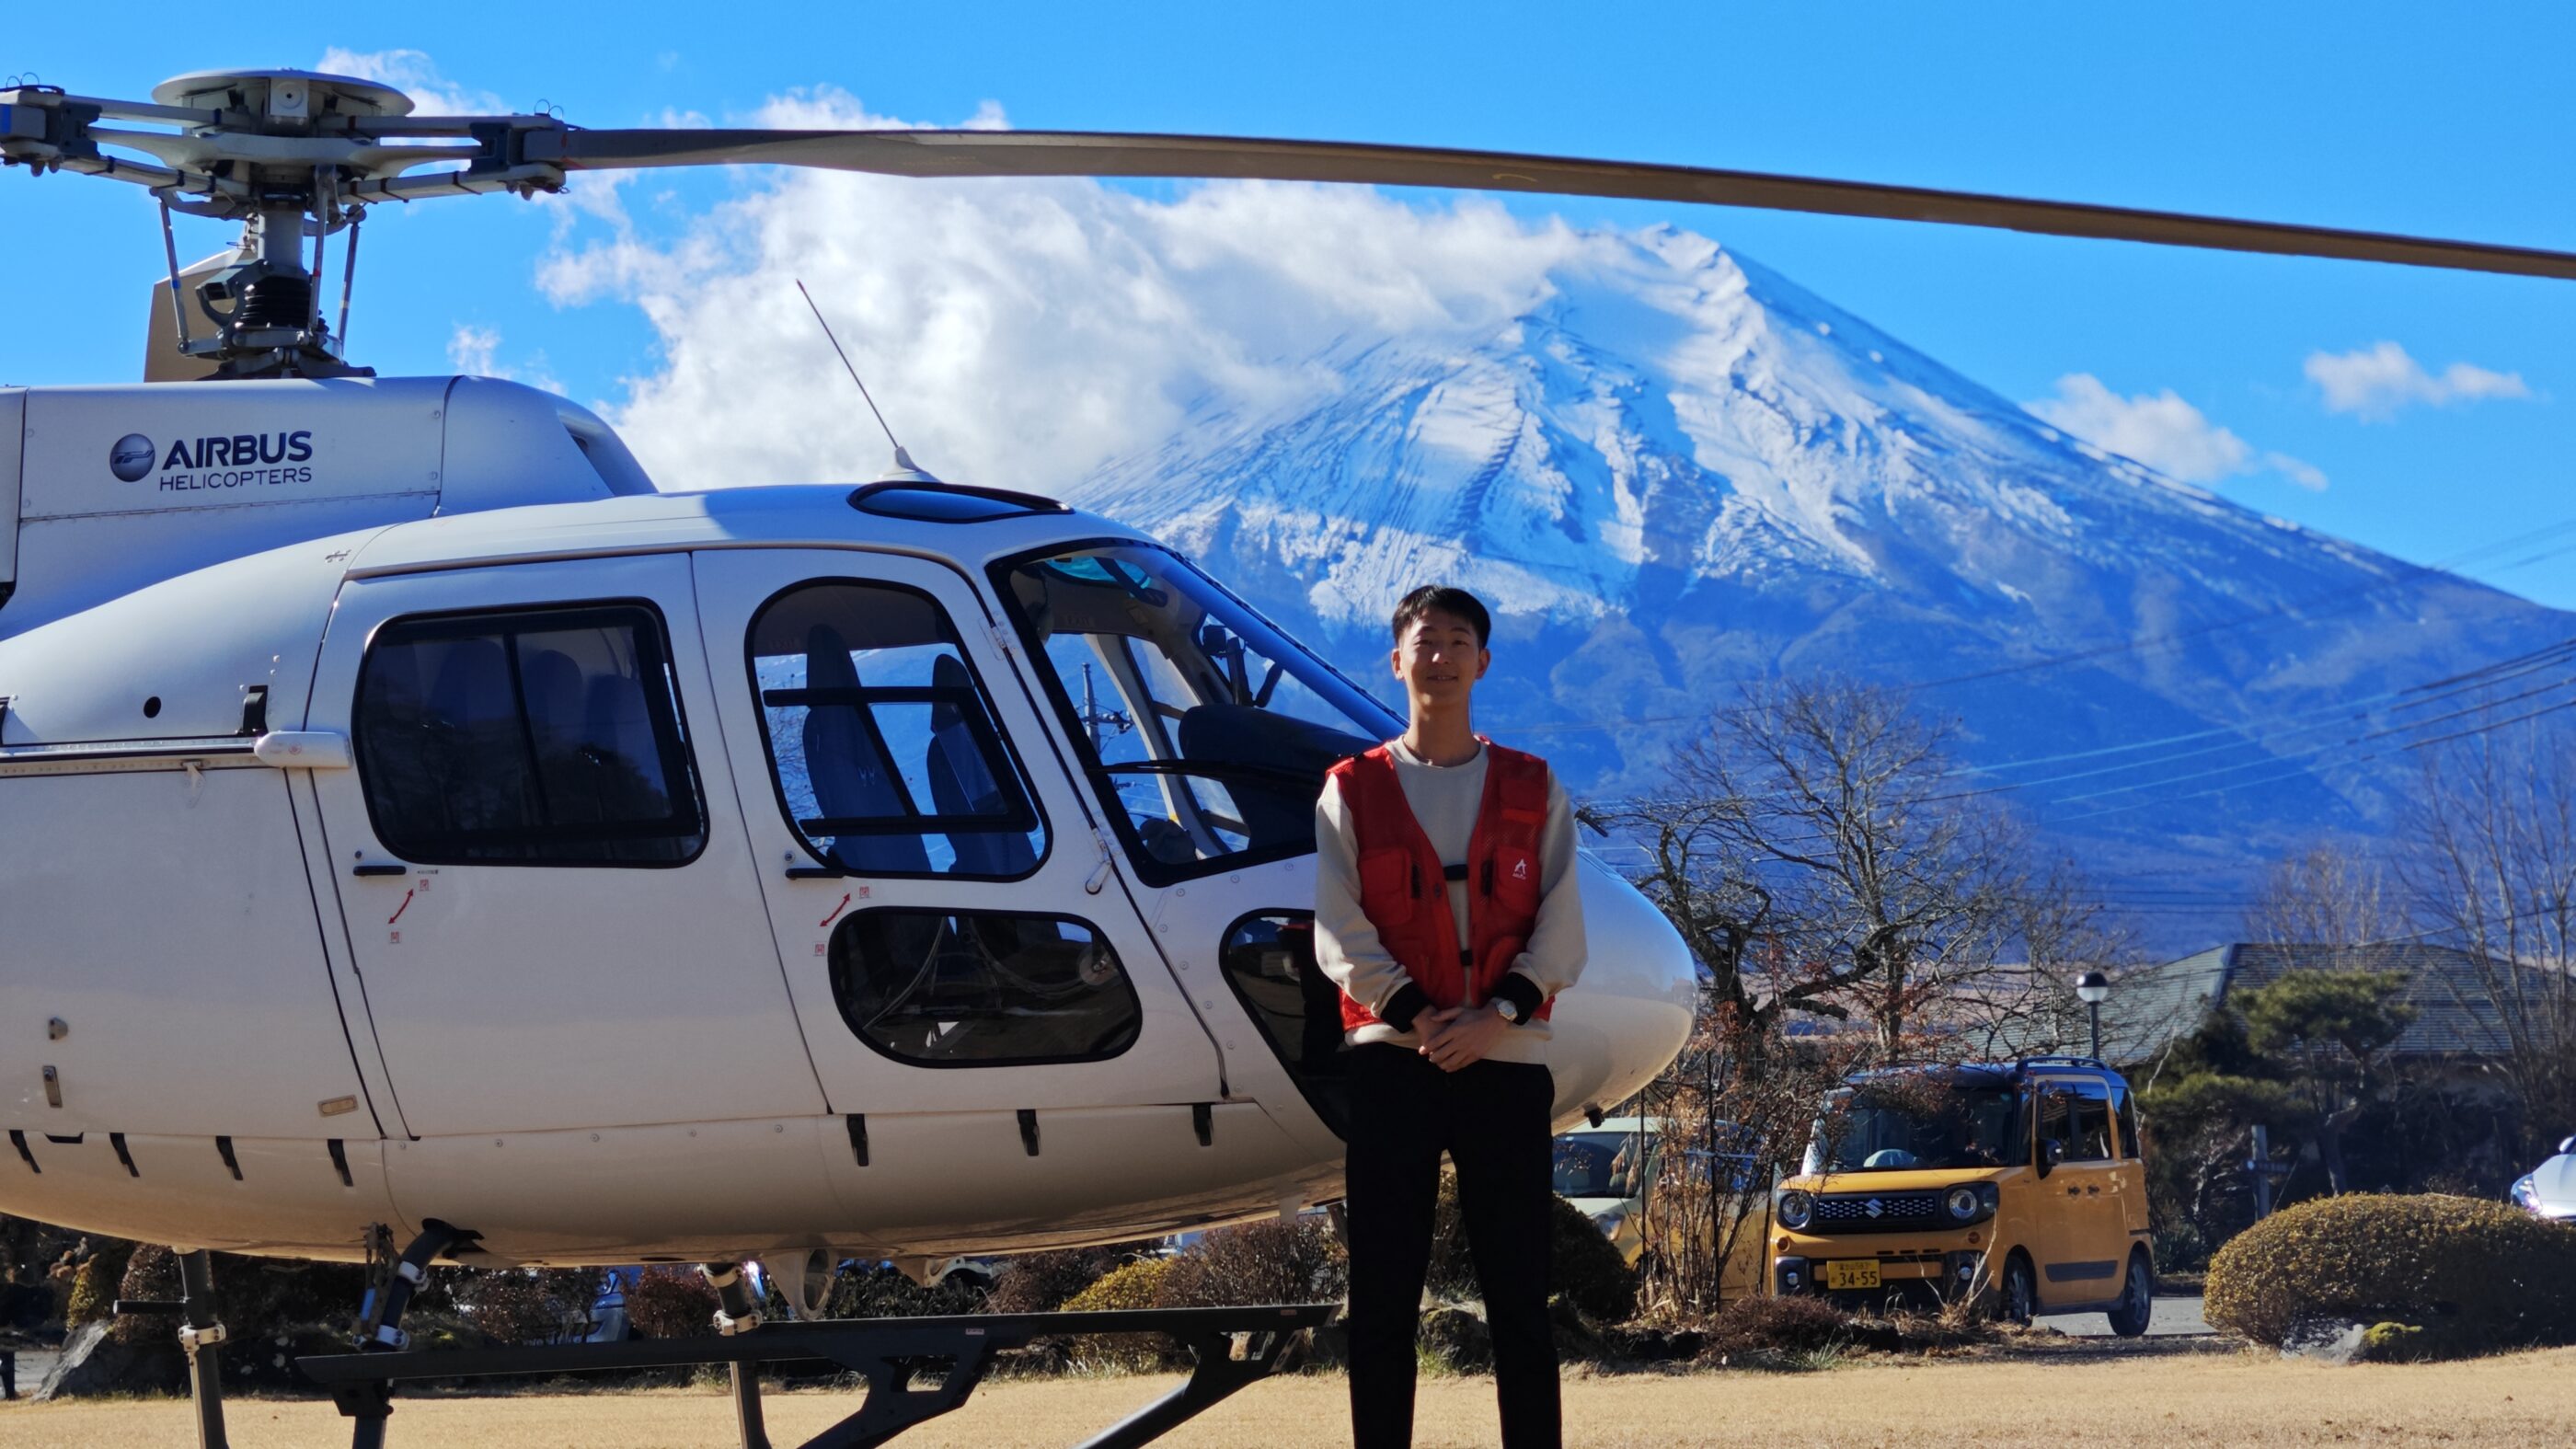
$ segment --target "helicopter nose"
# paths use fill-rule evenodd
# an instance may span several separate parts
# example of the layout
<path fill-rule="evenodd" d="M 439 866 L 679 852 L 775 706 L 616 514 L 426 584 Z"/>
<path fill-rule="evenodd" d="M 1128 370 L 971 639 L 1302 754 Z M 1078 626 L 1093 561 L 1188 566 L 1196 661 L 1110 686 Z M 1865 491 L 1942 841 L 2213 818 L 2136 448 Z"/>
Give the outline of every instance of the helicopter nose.
<path fill-rule="evenodd" d="M 1661 912 L 1619 874 L 1586 856 L 1579 863 L 1589 959 L 1577 984 L 1558 998 L 1550 1018 L 1554 1034 L 1547 1057 L 1555 1078 L 1557 1123 L 1562 1126 L 1583 1116 L 1588 1108 L 1609 1109 L 1647 1084 L 1676 1057 L 1689 1037 L 1698 995 L 1698 969 L 1683 941 Z"/>

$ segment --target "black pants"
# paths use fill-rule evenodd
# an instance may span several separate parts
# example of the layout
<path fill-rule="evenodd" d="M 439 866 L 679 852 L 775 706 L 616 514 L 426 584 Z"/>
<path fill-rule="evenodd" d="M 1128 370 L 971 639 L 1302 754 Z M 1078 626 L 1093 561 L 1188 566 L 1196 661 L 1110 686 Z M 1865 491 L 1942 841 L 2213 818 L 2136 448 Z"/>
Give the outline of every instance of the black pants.
<path fill-rule="evenodd" d="M 1551 1214 L 1551 1075 L 1543 1065 L 1486 1061 L 1447 1073 L 1410 1048 L 1368 1044 L 1350 1052 L 1351 1117 L 1347 1156 L 1352 1412 L 1356 1449 L 1410 1445 L 1415 1401 L 1416 1337 L 1444 1149 L 1455 1165 L 1464 1224 L 1493 1341 L 1504 1449 L 1553 1449 L 1562 1442 L 1558 1372 L 1547 1302 Z"/>

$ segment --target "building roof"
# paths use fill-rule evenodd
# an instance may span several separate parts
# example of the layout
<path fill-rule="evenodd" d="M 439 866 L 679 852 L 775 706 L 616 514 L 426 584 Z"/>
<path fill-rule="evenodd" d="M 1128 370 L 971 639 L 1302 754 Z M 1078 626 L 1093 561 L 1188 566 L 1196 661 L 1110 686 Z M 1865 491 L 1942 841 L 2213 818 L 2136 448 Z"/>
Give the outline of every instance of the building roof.
<path fill-rule="evenodd" d="M 2363 945 L 2237 943 L 2119 976 L 2104 1011 L 2104 1054 L 2113 1061 L 2136 1063 L 2153 1057 L 2196 1029 L 2235 992 L 2260 988 L 2293 971 L 2395 971 L 2407 977 L 2402 999 L 2418 1013 L 2395 1044 L 2397 1054 L 2417 1056 L 2482 1056 L 2502 1052 L 2507 1040 L 2502 1017 L 2492 1001 L 2492 985 L 2509 970 L 2527 970 L 2450 947 L 2420 943 Z"/>

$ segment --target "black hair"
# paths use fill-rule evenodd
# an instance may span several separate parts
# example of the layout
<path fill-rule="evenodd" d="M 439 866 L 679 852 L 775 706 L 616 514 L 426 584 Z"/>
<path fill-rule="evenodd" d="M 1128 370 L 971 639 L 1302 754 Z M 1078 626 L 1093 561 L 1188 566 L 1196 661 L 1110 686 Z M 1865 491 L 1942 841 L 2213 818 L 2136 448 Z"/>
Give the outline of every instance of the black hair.
<path fill-rule="evenodd" d="M 1408 628 L 1428 612 L 1438 611 L 1465 620 L 1473 627 L 1480 649 L 1489 645 L 1491 618 L 1487 607 L 1469 591 L 1457 587 L 1425 585 L 1406 594 L 1394 611 L 1391 626 L 1394 636 L 1400 641 Z"/>

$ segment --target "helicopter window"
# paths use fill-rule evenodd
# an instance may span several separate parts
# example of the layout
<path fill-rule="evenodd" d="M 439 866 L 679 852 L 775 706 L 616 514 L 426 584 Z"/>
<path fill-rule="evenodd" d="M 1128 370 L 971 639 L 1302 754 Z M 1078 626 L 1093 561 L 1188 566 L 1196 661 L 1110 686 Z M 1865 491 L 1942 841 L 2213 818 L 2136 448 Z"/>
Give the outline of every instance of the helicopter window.
<path fill-rule="evenodd" d="M 786 815 L 819 860 L 867 876 L 949 876 L 1015 880 L 1033 873 L 1046 851 L 1046 836 L 1022 775 L 1003 744 L 945 611 L 924 593 L 884 583 L 822 581 L 801 585 L 769 601 L 752 623 L 748 653 L 774 771 Z"/>
<path fill-rule="evenodd" d="M 897 1060 L 924 1066 L 981 1066 L 1094 1060 L 1117 1055 L 1136 1041 L 1142 1017 L 1138 998 L 1113 947 L 1090 926 L 1073 918 L 985 911 L 876 909 L 849 915 L 830 940 L 829 963 L 836 998 L 846 1022 L 866 1043 Z"/>
<path fill-rule="evenodd" d="M 998 489 L 948 484 L 932 486 L 897 483 L 866 484 L 852 493 L 849 504 L 863 513 L 928 522 L 959 523 L 1069 511 L 1063 503 L 1035 496 Z"/>
<path fill-rule="evenodd" d="M 1243 917 L 1226 933 L 1219 957 L 1224 976 L 1318 1116 L 1337 1134 L 1345 1134 L 1348 1110 L 1347 1067 L 1338 989 L 1320 970 L 1315 955 L 1312 911 L 1267 911 Z"/>
<path fill-rule="evenodd" d="M 704 821 L 685 741 L 660 621 L 646 605 L 618 604 L 523 613 L 413 618 L 387 624 L 371 643 L 361 669 L 353 723 L 356 760 L 376 833 L 393 854 L 418 862 L 667 867 L 693 859 L 704 842 Z"/>
<path fill-rule="evenodd" d="M 996 566 L 996 577 L 1069 734 L 1110 811 L 1141 879 L 1158 887 L 1221 869 L 1311 852 L 1315 803 L 1330 764 L 1399 733 L 1402 723 L 1357 687 L 1179 558 L 1147 544 L 1110 544 L 1057 551 Z"/>

